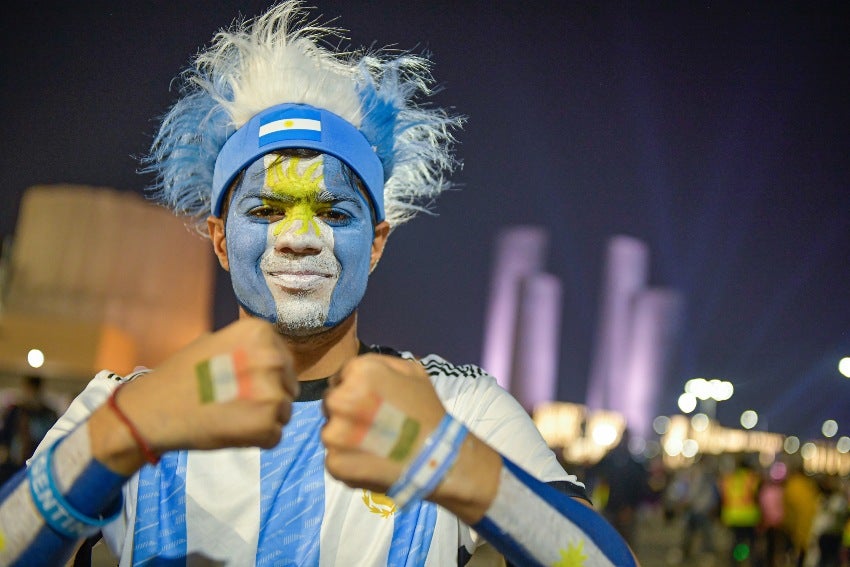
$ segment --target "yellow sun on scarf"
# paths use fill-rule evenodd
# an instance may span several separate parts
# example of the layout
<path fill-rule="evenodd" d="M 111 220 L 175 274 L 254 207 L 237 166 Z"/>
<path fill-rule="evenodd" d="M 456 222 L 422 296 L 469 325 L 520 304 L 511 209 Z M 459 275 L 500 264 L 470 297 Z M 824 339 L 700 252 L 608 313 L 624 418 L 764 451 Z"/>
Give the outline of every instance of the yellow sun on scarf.
<path fill-rule="evenodd" d="M 278 222 L 273 230 L 274 236 L 278 236 L 291 227 L 296 220 L 302 220 L 301 224 L 296 233 L 305 235 L 311 227 L 317 235 L 321 235 L 321 227 L 315 219 L 316 215 L 329 209 L 330 205 L 319 201 L 319 195 L 322 191 L 323 174 L 317 171 L 323 163 L 320 157 L 306 168 L 303 173 L 299 173 L 298 167 L 301 160 L 297 157 L 293 157 L 287 160 L 276 158 L 266 170 L 266 183 L 273 193 L 281 196 L 286 204 L 285 218 Z M 271 204 L 264 200 L 265 205 Z"/>
<path fill-rule="evenodd" d="M 566 550 L 560 550 L 561 559 L 552 565 L 552 567 L 584 567 L 587 557 L 583 551 L 583 541 L 581 541 L 576 545 L 570 544 Z"/>

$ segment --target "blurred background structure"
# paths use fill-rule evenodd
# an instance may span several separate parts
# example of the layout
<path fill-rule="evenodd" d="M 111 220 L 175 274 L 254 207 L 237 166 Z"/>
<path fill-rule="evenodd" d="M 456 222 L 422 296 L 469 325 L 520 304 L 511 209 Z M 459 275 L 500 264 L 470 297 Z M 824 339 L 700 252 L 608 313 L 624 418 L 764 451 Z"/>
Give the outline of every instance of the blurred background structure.
<path fill-rule="evenodd" d="M 30 186 L 23 196 L 16 230 L 5 251 L 3 283 L 0 287 L 0 377 L 3 385 L 17 387 L 21 375 L 35 373 L 44 379 L 45 390 L 57 393 L 76 394 L 102 368 L 126 375 L 138 365 L 154 366 L 211 327 L 213 268 L 210 247 L 170 212 L 147 201 L 135 193 L 100 187 L 72 185 Z"/>
<path fill-rule="evenodd" d="M 594 353 L 588 381 L 587 405 L 593 409 L 608 409 L 622 413 L 632 433 L 639 439 L 647 439 L 651 435 L 652 421 L 659 409 L 657 401 L 667 377 L 667 365 L 674 351 L 683 299 L 675 290 L 649 286 L 650 256 L 648 246 L 636 238 L 618 235 L 609 239 Z"/>

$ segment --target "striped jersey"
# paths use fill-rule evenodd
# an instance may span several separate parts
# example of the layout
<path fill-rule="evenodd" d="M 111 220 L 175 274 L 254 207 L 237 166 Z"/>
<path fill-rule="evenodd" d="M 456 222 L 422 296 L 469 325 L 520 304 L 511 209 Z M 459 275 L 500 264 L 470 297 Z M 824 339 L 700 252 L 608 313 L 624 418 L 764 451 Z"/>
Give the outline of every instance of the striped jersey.
<path fill-rule="evenodd" d="M 425 500 L 401 512 L 387 495 L 348 487 L 325 472 L 320 432 L 324 419 L 321 408 L 321 394 L 327 386 L 326 379 L 302 383 L 301 397 L 293 403 L 292 419 L 284 428 L 281 442 L 273 449 L 244 448 L 207 451 L 180 451 L 165 453 L 157 465 L 146 465 L 124 485 L 124 510 L 118 519 L 103 530 L 104 541 L 123 566 L 137 565 L 329 566 L 338 565 L 387 566 L 440 566 L 464 564 L 483 540 L 451 513 Z M 573 486 L 576 494 L 583 494 L 583 486 L 564 471 L 523 408 L 487 373 L 475 365 L 453 365 L 435 354 L 420 358 L 447 412 L 466 425 L 470 431 L 540 480 Z M 88 417 L 120 383 L 136 377 L 101 371 L 75 400 L 39 448 L 46 447 Z M 413 354 L 404 352 L 399 355 L 412 360 Z"/>

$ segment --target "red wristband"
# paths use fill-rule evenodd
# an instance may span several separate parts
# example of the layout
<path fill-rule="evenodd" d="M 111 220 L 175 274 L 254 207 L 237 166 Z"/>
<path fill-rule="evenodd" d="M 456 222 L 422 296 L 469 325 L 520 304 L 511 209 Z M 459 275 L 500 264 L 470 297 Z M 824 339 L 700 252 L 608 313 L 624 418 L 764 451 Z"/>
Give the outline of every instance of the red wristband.
<path fill-rule="evenodd" d="M 118 392 L 125 384 L 121 384 L 111 395 L 108 399 L 108 405 L 125 425 L 126 425 L 135 441 L 138 445 L 144 456 L 146 461 L 154 465 L 158 463 L 160 458 L 151 448 L 134 425 L 122 410 L 118 407 L 116 399 Z"/>

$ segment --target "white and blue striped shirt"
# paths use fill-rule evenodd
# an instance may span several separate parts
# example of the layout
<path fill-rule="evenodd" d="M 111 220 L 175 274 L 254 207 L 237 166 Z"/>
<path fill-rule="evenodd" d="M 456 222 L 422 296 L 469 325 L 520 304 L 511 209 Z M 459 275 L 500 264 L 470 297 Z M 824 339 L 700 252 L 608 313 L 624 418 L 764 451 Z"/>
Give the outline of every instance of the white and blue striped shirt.
<path fill-rule="evenodd" d="M 322 381 L 304 387 L 277 447 L 267 450 L 255 448 L 167 452 L 156 466 L 147 465 L 125 484 L 123 515 L 103 530 L 104 540 L 123 566 L 138 565 L 330 566 L 334 565 L 395 566 L 408 565 L 441 566 L 464 563 L 481 542 L 474 532 L 449 512 L 427 501 L 400 512 L 387 496 L 349 487 L 329 476 L 324 467 L 324 449 L 320 441 Z M 522 407 L 484 371 L 472 365 L 456 366 L 434 354 L 421 359 L 446 410 L 498 451 L 542 481 L 576 483 L 576 477 L 566 474 Z M 52 430 L 41 447 L 48 445 L 83 421 L 125 379 L 103 371 L 94 378 Z M 410 353 L 400 353 L 404 358 L 414 358 Z"/>

